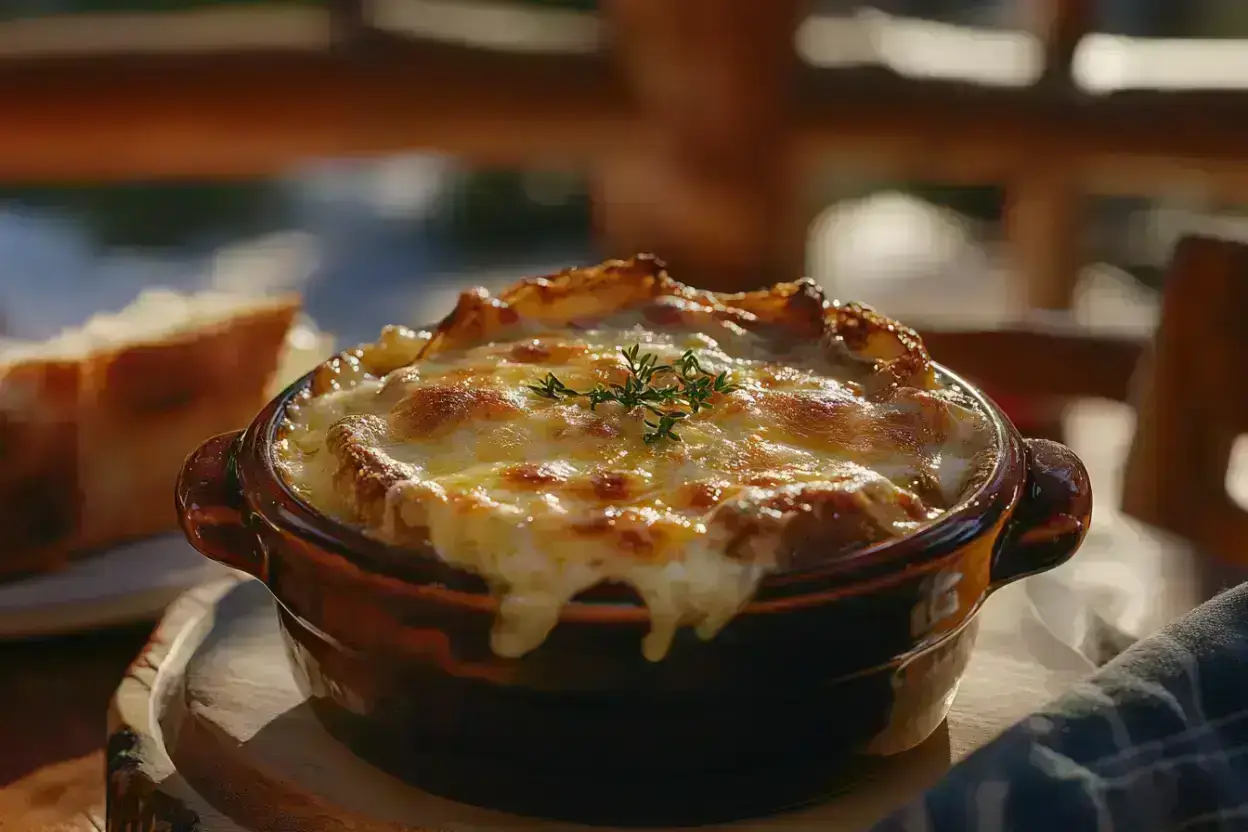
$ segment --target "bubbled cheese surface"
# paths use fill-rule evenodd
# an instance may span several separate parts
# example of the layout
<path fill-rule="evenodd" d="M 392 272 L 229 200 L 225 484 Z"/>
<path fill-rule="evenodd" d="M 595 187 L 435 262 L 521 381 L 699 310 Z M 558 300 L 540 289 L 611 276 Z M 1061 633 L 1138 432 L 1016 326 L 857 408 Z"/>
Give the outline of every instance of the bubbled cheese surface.
<path fill-rule="evenodd" d="M 790 565 L 793 549 L 814 547 L 831 558 L 914 531 L 957 503 L 991 441 L 983 416 L 954 390 L 903 388 L 871 393 L 871 363 L 837 358 L 825 341 L 775 338 L 714 317 L 669 314 L 680 302 L 670 299 L 567 328 L 518 323 L 487 341 L 414 360 L 429 334 L 391 328 L 377 345 L 398 368 L 374 377 L 350 357 L 338 359 L 324 388 L 291 404 L 278 450 L 279 465 L 292 491 L 315 508 L 396 545 L 429 543 L 445 561 L 486 577 L 500 602 L 491 646 L 501 656 L 520 656 L 540 645 L 573 595 L 606 580 L 634 587 L 650 611 L 652 628 L 640 649 L 653 661 L 663 658 L 678 627 L 689 626 L 710 639 L 751 599 L 764 575 Z M 621 350 L 635 344 L 662 363 L 675 363 L 690 349 L 709 373 L 727 372 L 734 389 L 674 426 L 679 439 L 645 440 L 651 415 L 607 401 L 591 409 L 585 398 L 545 398 L 529 388 L 551 373 L 574 391 L 623 382 L 628 372 Z"/>

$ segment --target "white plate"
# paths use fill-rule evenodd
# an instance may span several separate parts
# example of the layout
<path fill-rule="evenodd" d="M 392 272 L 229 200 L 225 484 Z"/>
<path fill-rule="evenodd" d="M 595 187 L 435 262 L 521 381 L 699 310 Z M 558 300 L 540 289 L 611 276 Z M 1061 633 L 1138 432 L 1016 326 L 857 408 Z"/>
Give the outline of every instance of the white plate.
<path fill-rule="evenodd" d="M 232 571 L 203 557 L 190 546 L 180 534 L 170 534 L 131 543 L 75 561 L 64 571 L 0 584 L 0 638 L 12 638 L 57 635 L 158 619 L 167 605 L 181 593 L 205 581 L 224 576 Z"/>

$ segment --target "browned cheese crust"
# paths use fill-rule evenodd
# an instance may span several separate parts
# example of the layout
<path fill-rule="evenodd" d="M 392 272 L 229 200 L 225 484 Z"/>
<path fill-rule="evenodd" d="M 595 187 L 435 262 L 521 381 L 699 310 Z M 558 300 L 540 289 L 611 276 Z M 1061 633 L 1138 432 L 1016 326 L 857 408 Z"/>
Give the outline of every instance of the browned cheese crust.
<path fill-rule="evenodd" d="M 427 334 L 391 326 L 377 342 L 342 353 L 316 370 L 309 386 L 291 401 L 278 443 L 279 466 L 298 497 L 384 541 L 435 553 L 450 563 L 485 576 L 501 597 L 493 648 L 502 655 L 520 655 L 541 642 L 569 598 L 600 581 L 620 581 L 638 589 L 655 622 L 643 650 L 652 660 L 663 655 L 676 627 L 691 623 L 707 638 L 736 613 L 766 573 L 817 565 L 915 530 L 955 504 L 992 461 L 983 413 L 960 391 L 941 384 L 918 334 L 864 306 L 828 300 L 810 279 L 737 295 L 702 291 L 675 281 L 654 257 L 642 256 L 520 281 L 495 297 L 482 290 L 465 292 L 450 315 Z M 638 356 L 654 358 L 670 394 L 691 381 L 719 378 L 704 407 L 683 412 L 670 435 L 656 431 L 663 408 L 590 397 L 635 381 Z M 707 367 L 683 364 L 700 350 Z M 543 378 L 564 388 L 542 391 Z M 645 350 L 629 356 L 630 342 Z"/>
<path fill-rule="evenodd" d="M 469 291 L 426 338 L 399 339 L 392 327 L 379 342 L 345 351 L 318 369 L 302 401 L 343 388 L 360 379 L 387 379 L 379 395 L 391 406 L 387 415 L 348 414 L 328 429 L 327 448 L 336 460 L 333 482 L 344 514 L 399 543 L 427 543 L 424 527 L 407 523 L 395 502 L 394 487 L 420 480 L 419 467 L 397 460 L 388 449 L 396 442 L 447 435 L 463 423 L 523 417 L 525 404 L 506 391 L 452 384 L 407 387 L 402 368 L 502 337 L 522 320 L 559 329 L 638 307 L 655 326 L 696 325 L 701 321 L 725 321 L 772 337 L 821 342 L 832 357 L 863 362 L 858 382 L 869 413 L 857 402 L 803 391 L 767 390 L 753 400 L 731 395 L 721 406 L 727 413 L 752 405 L 793 435 L 868 462 L 882 453 L 921 452 L 946 440 L 955 426 L 950 401 L 930 394 L 939 388 L 929 355 L 917 333 L 863 305 L 829 300 L 809 278 L 752 292 L 726 294 L 695 289 L 670 278 L 660 260 L 646 255 L 519 281 L 495 297 L 482 290 Z M 779 546 L 787 567 L 893 537 L 891 523 L 899 518 L 919 523 L 946 506 L 935 483 L 918 478 L 903 490 L 860 470 L 837 481 L 797 486 L 767 476 L 766 448 L 746 448 L 737 467 L 743 475 L 735 482 L 699 481 L 686 484 L 672 502 L 683 508 L 708 510 L 729 539 L 728 553 L 743 553 L 747 539 L 758 538 Z M 502 473 L 511 486 L 545 492 L 586 494 L 605 506 L 627 503 L 639 486 L 627 474 L 604 470 L 575 480 L 555 462 L 515 464 Z M 507 360 L 540 368 L 586 350 L 583 345 L 547 338 L 518 341 L 510 350 Z M 610 420 L 582 408 L 568 407 L 567 429 L 610 441 L 619 430 Z M 639 544 L 627 510 L 614 512 L 611 524 L 622 546 L 641 556 L 660 547 Z M 744 486 L 780 488 L 764 500 L 750 504 L 724 504 Z M 601 521 L 578 526 L 584 535 L 602 534 Z M 450 495 L 468 510 L 480 498 L 469 495 Z M 610 361 L 603 380 L 619 367 Z M 414 502 L 428 496 L 417 490 Z"/>

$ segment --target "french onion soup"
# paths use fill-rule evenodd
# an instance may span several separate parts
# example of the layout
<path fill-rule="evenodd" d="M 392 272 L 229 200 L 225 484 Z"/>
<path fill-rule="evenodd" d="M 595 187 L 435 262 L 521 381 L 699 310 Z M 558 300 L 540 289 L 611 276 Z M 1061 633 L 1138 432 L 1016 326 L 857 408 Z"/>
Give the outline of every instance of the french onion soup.
<path fill-rule="evenodd" d="M 518 282 L 495 298 L 482 289 L 463 294 L 455 310 L 430 333 L 388 326 L 378 341 L 341 354 L 323 365 L 288 407 L 276 448 L 279 469 L 291 491 L 314 508 L 390 544 L 433 549 L 448 563 L 484 577 L 499 601 L 491 648 L 502 657 L 520 657 L 542 643 L 573 596 L 604 581 L 631 585 L 649 609 L 652 626 L 640 649 L 652 661 L 663 659 L 679 626 L 690 626 L 709 640 L 750 600 L 766 574 L 822 564 L 927 525 L 958 503 L 993 463 L 991 423 L 972 400 L 941 380 L 916 333 L 863 306 L 827 300 L 815 284 L 805 280 L 738 295 L 699 291 L 669 278 L 660 262 L 645 256 Z"/>

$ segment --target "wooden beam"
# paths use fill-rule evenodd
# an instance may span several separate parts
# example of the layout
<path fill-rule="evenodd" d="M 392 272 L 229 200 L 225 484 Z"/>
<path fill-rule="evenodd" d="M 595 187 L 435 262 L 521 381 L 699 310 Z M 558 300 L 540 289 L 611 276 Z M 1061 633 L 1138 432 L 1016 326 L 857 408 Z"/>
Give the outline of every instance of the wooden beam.
<path fill-rule="evenodd" d="M 982 330 L 922 330 L 921 335 L 934 360 L 956 370 L 960 375 L 997 393 L 1020 397 L 1042 396 L 1060 399 L 1101 398 L 1124 402 L 1129 400 L 1132 378 L 1149 342 L 1148 337 L 1099 332 L 1072 322 L 1068 323 L 1027 323 Z"/>
<path fill-rule="evenodd" d="M 254 52 L 240 54 L 120 56 L 0 62 L 0 179 L 11 181 L 106 180 L 175 177 L 241 177 L 271 174 L 308 159 L 373 155 L 419 150 L 444 151 L 488 162 L 566 160 L 605 152 L 629 142 L 638 124 L 629 101 L 603 58 L 578 55 L 513 55 L 456 47 L 380 40 L 353 54 Z"/>
<path fill-rule="evenodd" d="M 1068 85 L 1073 81 L 1073 61 L 1077 47 L 1084 37 L 1094 29 L 1094 0 L 1031 0 L 1034 20 L 1031 28 L 1043 45 L 1044 55 L 1041 82 L 1055 82 Z"/>
<path fill-rule="evenodd" d="M 658 251 L 682 280 L 706 289 L 737 292 L 801 276 L 807 228 L 796 215 L 797 183 L 788 149 L 795 82 L 802 68 L 794 47 L 794 33 L 806 12 L 806 0 L 768 0 L 764 3 L 709 0 L 610 0 L 603 5 L 621 77 L 626 78 L 643 110 L 651 141 L 635 143 L 627 153 L 603 157 L 595 170 L 596 222 L 606 252 L 621 256 L 637 251 Z"/>
<path fill-rule="evenodd" d="M 442 45 L 383 42 L 354 55 L 288 52 L 10 60 L 0 61 L 0 181 L 108 180 L 171 177 L 236 177 L 271 174 L 306 159 L 440 150 L 484 163 L 589 159 L 611 155 L 655 136 L 604 56 L 509 54 Z M 1061 160 L 1095 192 L 1150 195 L 1179 183 L 1211 183 L 1228 196 L 1248 193 L 1248 91 L 1123 91 L 1105 95 L 1000 87 L 905 77 L 883 68 L 839 67 L 807 70 L 800 79 L 791 146 L 800 164 L 836 158 L 886 174 L 951 183 L 1006 182 L 1033 167 L 1040 151 Z"/>
<path fill-rule="evenodd" d="M 1006 182 L 1034 167 L 1036 158 L 1058 157 L 1099 192 L 1144 195 L 1199 178 L 1248 191 L 1248 90 L 1129 90 L 1100 95 L 1062 89 L 1005 87 L 906 77 L 880 66 L 812 70 L 804 76 L 796 140 L 798 156 L 808 160 L 838 156 L 891 173 L 951 183 Z M 1181 125 L 1183 129 L 1160 129 L 1159 125 Z"/>
<path fill-rule="evenodd" d="M 1071 170 L 1064 153 L 1049 148 L 1049 155 L 1036 156 L 1026 172 L 1020 171 L 1007 185 L 1006 230 L 1023 291 L 1019 293 L 1024 309 L 1070 309 L 1083 260 L 1084 239 L 1082 210 L 1086 200 L 1079 172 Z M 1035 17 L 1032 28 L 1044 47 L 1044 65 L 1036 87 L 1069 97 L 1076 94 L 1073 72 L 1073 58 L 1078 45 L 1092 28 L 1092 0 L 1030 0 Z"/>

